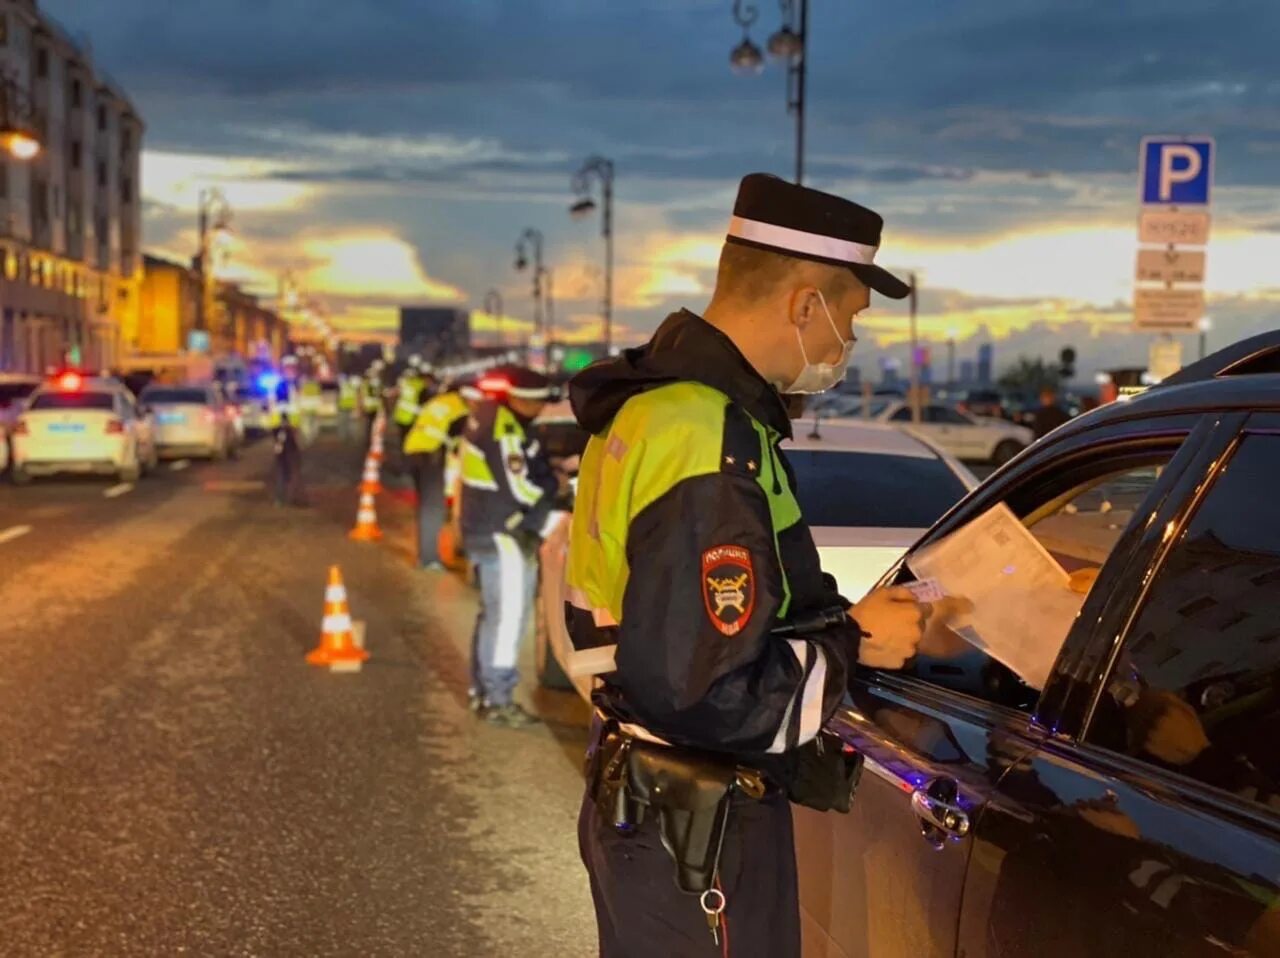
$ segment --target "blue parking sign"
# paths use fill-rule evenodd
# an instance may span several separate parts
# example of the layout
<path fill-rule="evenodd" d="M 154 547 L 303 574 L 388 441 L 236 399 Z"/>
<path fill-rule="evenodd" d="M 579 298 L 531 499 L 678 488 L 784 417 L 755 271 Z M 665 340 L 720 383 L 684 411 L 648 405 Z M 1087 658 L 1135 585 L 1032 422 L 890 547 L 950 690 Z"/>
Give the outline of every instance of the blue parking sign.
<path fill-rule="evenodd" d="M 1140 179 L 1142 190 L 1142 203 L 1146 205 L 1174 205 L 1203 206 L 1209 203 L 1213 161 L 1214 141 L 1207 137 L 1192 138 L 1147 138 L 1142 141 Z"/>

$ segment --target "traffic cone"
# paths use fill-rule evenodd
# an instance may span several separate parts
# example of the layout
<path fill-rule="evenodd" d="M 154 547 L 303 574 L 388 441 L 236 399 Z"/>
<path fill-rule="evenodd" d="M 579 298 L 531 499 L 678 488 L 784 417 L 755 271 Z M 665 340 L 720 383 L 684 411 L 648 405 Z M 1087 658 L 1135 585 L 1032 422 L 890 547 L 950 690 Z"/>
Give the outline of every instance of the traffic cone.
<path fill-rule="evenodd" d="M 383 536 L 377 522 L 373 493 L 362 492 L 359 503 L 356 525 L 349 534 L 350 539 L 361 541 L 377 541 Z"/>
<path fill-rule="evenodd" d="M 320 645 L 306 656 L 306 661 L 312 665 L 327 666 L 336 671 L 352 671 L 360 669 L 360 664 L 369 658 L 369 653 L 356 644 L 346 591 L 338 565 L 330 566 L 328 582 L 326 590 Z"/>
<path fill-rule="evenodd" d="M 380 472 L 378 461 L 371 453 L 366 459 L 360 488 L 360 492 L 375 495 L 383 491 L 380 481 Z"/>

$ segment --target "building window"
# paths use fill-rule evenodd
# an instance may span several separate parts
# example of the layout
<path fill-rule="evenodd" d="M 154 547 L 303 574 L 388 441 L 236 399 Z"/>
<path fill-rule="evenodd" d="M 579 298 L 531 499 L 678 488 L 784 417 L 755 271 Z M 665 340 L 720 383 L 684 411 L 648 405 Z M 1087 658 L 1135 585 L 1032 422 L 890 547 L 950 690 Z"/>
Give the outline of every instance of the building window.
<path fill-rule="evenodd" d="M 128 177 L 124 177 L 121 182 L 121 199 L 123 203 L 127 204 L 132 202 L 133 196 L 133 191 L 132 180 Z"/>
<path fill-rule="evenodd" d="M 8 19 L 7 14 L 0 13 L 0 46 L 7 45 L 8 37 Z"/>
<path fill-rule="evenodd" d="M 78 140 L 73 140 L 71 144 L 70 156 L 71 166 L 73 170 L 80 170 L 82 165 L 82 143 Z"/>
<path fill-rule="evenodd" d="M 47 77 L 49 72 L 49 54 L 48 49 L 43 47 L 37 50 L 36 67 L 36 73 L 37 77 Z"/>
<path fill-rule="evenodd" d="M 77 78 L 72 81 L 71 88 L 71 104 L 73 108 L 80 108 L 82 105 L 83 89 L 81 80 Z"/>
<path fill-rule="evenodd" d="M 97 111 L 97 127 L 99 131 L 105 131 L 107 128 L 107 113 L 105 105 L 99 105 Z"/>
<path fill-rule="evenodd" d="M 122 154 L 128 154 L 132 148 L 132 131 L 128 129 L 124 129 L 121 133 L 121 150 Z"/>
<path fill-rule="evenodd" d="M 0 198 L 4 198 L 8 196 L 8 189 L 9 171 L 7 162 L 0 161 Z"/>
<path fill-rule="evenodd" d="M 107 167 L 105 161 L 100 160 L 97 164 L 97 183 L 99 187 L 105 188 L 107 184 Z"/>

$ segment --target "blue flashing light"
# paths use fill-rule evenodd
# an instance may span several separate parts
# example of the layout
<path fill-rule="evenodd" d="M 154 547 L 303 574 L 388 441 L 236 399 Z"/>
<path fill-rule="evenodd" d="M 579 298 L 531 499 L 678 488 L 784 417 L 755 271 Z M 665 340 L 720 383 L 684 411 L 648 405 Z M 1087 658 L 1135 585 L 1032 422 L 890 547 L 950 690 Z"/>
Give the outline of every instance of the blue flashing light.
<path fill-rule="evenodd" d="M 271 393 L 275 391 L 281 382 L 281 376 L 273 372 L 263 372 L 257 378 L 257 384 L 260 390 L 266 393 Z"/>

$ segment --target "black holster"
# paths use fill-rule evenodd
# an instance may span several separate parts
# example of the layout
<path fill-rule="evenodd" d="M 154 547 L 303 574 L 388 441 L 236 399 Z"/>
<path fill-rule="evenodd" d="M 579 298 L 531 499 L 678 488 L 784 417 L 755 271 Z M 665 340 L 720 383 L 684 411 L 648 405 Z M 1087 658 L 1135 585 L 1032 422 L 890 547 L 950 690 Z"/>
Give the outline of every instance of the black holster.
<path fill-rule="evenodd" d="M 788 798 L 794 803 L 821 811 L 848 812 L 861 777 L 863 756 L 846 748 L 838 736 L 823 731 L 813 740 L 788 754 L 787 785 Z"/>
<path fill-rule="evenodd" d="M 683 893 L 700 894 L 713 886 L 719 866 L 720 854 L 735 791 L 756 799 L 764 794 L 764 784 L 758 773 L 729 761 L 692 750 L 647 743 L 608 725 L 602 728 L 588 756 L 588 788 L 602 818 L 624 835 L 639 827 L 650 813 L 657 816 L 660 839 L 676 865 L 676 884 Z"/>

